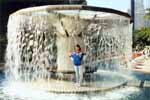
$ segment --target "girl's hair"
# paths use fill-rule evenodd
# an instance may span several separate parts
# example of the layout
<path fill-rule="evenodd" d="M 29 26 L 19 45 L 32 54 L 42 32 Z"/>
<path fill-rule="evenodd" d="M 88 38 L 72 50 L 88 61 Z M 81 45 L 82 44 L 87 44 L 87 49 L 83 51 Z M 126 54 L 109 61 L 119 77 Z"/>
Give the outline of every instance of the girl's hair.
<path fill-rule="evenodd" d="M 79 50 L 81 50 L 81 48 L 79 44 L 78 44 L 75 46 L 79 48 Z"/>

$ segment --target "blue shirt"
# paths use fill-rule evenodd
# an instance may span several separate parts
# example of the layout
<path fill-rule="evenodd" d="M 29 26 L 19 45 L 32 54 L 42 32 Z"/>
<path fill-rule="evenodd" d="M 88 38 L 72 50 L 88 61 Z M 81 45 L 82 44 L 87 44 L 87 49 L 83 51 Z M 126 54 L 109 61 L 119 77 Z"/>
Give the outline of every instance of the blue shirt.
<path fill-rule="evenodd" d="M 76 66 L 80 66 L 82 64 L 82 60 L 84 55 L 81 51 L 80 53 L 73 52 L 71 55 L 71 57 L 73 60 L 74 65 Z"/>

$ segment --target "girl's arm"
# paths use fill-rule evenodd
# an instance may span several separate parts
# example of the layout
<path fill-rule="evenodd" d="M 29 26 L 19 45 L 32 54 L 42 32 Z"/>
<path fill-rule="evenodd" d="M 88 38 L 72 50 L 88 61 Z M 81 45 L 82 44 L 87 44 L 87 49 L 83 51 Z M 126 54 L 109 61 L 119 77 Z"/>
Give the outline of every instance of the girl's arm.
<path fill-rule="evenodd" d="M 68 57 L 71 57 L 72 53 L 70 51 L 68 55 L 70 56 Z"/>

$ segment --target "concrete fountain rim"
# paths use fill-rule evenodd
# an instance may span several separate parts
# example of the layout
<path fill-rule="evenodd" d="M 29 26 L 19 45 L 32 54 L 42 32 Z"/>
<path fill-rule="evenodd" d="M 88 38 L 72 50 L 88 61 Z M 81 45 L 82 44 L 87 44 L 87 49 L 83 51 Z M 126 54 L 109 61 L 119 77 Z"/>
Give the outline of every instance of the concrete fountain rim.
<path fill-rule="evenodd" d="M 49 82 L 47 86 L 44 81 L 42 80 L 40 80 L 36 82 L 31 82 L 31 85 L 30 83 L 26 85 L 28 85 L 28 87 L 38 86 L 39 87 L 41 86 L 38 84 L 45 84 L 44 86 L 46 86 L 46 90 L 45 91 L 52 93 L 59 93 L 74 94 L 90 93 L 97 93 L 111 91 L 111 90 L 120 88 L 125 86 L 125 84 L 126 86 L 128 81 L 125 76 L 121 74 L 116 73 L 118 72 L 113 72 L 111 73 L 115 76 L 117 76 L 123 79 L 122 81 L 118 83 L 113 85 L 114 86 L 102 87 L 94 87 L 83 85 L 84 86 L 79 86 L 74 83 L 75 82 L 70 82 L 59 80 L 55 80 L 53 79 L 49 80 Z M 103 73 L 107 74 L 111 72 L 109 71 L 99 70 L 98 73 Z M 111 75 L 110 77 L 112 77 Z"/>
<path fill-rule="evenodd" d="M 78 93 L 76 94 L 81 93 L 90 93 L 105 92 L 110 91 L 114 89 L 120 88 L 126 85 L 127 85 L 128 81 L 125 76 L 116 72 L 112 72 L 113 75 L 119 77 L 123 78 L 125 80 L 123 81 L 118 84 L 111 87 L 103 87 L 105 88 L 101 87 L 90 87 L 86 86 L 88 87 L 84 86 L 86 87 L 82 86 L 84 87 L 80 86 L 82 87 L 77 86 L 73 86 L 76 88 L 72 89 L 65 88 L 63 89 L 59 89 L 59 90 L 51 88 L 52 89 L 48 89 L 48 92 L 57 93 Z M 99 70 L 96 72 L 101 73 L 105 73 L 105 71 L 107 75 L 109 73 L 112 71 Z"/>
<path fill-rule="evenodd" d="M 122 16 L 123 16 L 130 19 L 131 23 L 132 21 L 132 19 L 130 15 L 129 14 L 115 9 L 103 7 L 88 6 L 82 5 L 48 5 L 44 6 L 41 6 L 26 8 L 19 10 L 12 14 L 20 14 L 31 13 L 37 11 L 41 11 L 46 10 L 48 12 L 54 10 L 83 10 L 92 11 L 103 12 L 115 14 Z"/>
<path fill-rule="evenodd" d="M 30 88 L 31 90 L 33 89 L 45 91 L 50 93 L 67 94 L 76 94 L 93 93 L 102 93 L 114 90 L 114 89 L 118 89 L 123 87 L 127 85 L 128 81 L 125 76 L 120 73 L 119 76 L 117 72 L 112 72 L 114 76 L 109 76 L 112 77 L 113 77 L 117 75 L 119 77 L 123 79 L 122 81 L 112 86 L 104 87 L 98 87 L 84 86 L 86 85 L 80 86 L 76 85 L 74 82 L 70 82 L 59 80 L 50 79 L 49 81 L 46 81 L 42 79 L 40 79 L 37 81 L 26 82 L 20 81 L 11 81 L 9 84 L 9 80 L 8 83 L 9 85 L 10 83 L 10 86 L 16 87 L 16 85 L 21 84 L 22 84 L 21 86 Z M 108 74 L 110 71 L 99 70 L 99 72 Z M 115 78 L 114 79 L 115 81 Z M 6 82 L 7 84 L 7 81 Z"/>

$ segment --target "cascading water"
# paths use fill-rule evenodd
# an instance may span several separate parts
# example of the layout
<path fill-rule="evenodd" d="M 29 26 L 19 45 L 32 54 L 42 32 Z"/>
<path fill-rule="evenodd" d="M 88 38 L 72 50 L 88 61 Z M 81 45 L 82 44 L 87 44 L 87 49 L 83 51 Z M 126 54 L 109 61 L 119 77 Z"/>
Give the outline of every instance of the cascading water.
<path fill-rule="evenodd" d="M 118 69 L 123 69 L 120 67 L 128 67 L 128 58 L 131 53 L 132 37 L 132 23 L 130 23 L 130 17 L 125 13 L 106 8 L 101 8 L 86 6 L 77 6 L 73 5 L 69 6 L 63 5 L 49 6 L 30 8 L 18 11 L 9 17 L 8 30 L 8 44 L 6 58 L 7 63 L 5 68 L 6 76 L 0 71 L 0 100 L 54 100 L 81 100 L 79 99 L 88 100 L 149 100 L 149 88 L 140 89 L 136 87 L 128 86 L 119 87 L 126 83 L 126 78 L 120 73 Z M 86 67 L 86 71 L 84 78 L 83 86 L 79 87 L 74 84 L 74 71 L 73 66 L 67 52 L 74 51 L 75 44 L 80 44 L 83 50 L 86 54 L 84 58 L 84 62 L 83 66 Z M 85 77 L 85 76 L 89 76 L 89 78 Z M 130 78 L 133 76 L 129 76 Z M 78 93 L 80 94 L 73 94 Z"/>
<path fill-rule="evenodd" d="M 75 88 L 75 91 L 91 91 L 89 90 L 96 91 L 102 88 L 113 87 L 113 84 L 117 86 L 123 83 L 125 79 L 113 72 L 121 68 L 119 67 L 127 67 L 128 63 L 128 57 L 131 53 L 132 38 L 131 31 L 132 25 L 129 18 L 124 16 L 103 12 L 83 10 L 78 6 L 72 7 L 73 10 L 60 10 L 70 6 L 55 7 L 57 6 L 47 6 L 39 8 L 30 8 L 18 11 L 14 14 L 10 15 L 8 25 L 8 42 L 6 58 L 7 61 L 6 66 L 6 73 L 8 80 L 23 82 L 28 82 L 37 83 L 44 86 L 53 91 L 58 92 L 60 88 L 64 88 L 64 84 L 71 85 L 66 87 L 69 89 L 64 91 L 70 92 L 74 86 L 74 77 L 72 74 L 66 75 L 66 73 L 73 73 L 74 71 L 73 65 L 68 55 L 69 51 L 74 51 L 75 44 L 79 44 L 82 49 L 86 54 L 84 58 L 84 62 L 85 72 L 90 74 L 86 76 L 91 77 L 84 80 L 91 84 L 86 84 L 87 87 L 79 89 L 79 90 Z M 110 77 L 107 77 L 106 74 L 114 74 Z M 47 82 L 45 86 L 43 80 Z M 38 83 L 40 79 L 43 82 Z M 63 79 L 66 77 L 67 81 Z M 92 86 L 93 88 L 88 89 Z M 105 70 L 107 71 L 100 71 Z"/>
<path fill-rule="evenodd" d="M 89 24 L 87 33 L 84 34 L 84 38 L 87 49 L 86 51 L 88 55 L 87 56 L 86 61 L 89 62 L 90 65 L 89 66 L 93 67 L 97 67 L 101 69 L 105 69 L 110 70 L 117 69 L 123 64 L 122 66 L 128 66 L 122 63 L 126 60 L 128 59 L 123 59 L 123 55 L 124 56 L 130 55 L 131 51 L 130 52 L 131 48 L 129 45 L 131 45 L 131 35 L 129 31 L 130 30 L 130 26 L 129 21 L 125 20 L 121 19 L 123 18 L 111 19 L 109 19 L 105 18 L 107 19 L 103 19 L 97 20 L 95 23 L 93 20 L 93 22 Z"/>
<path fill-rule="evenodd" d="M 23 79 L 27 80 L 41 78 L 45 78 L 47 75 L 47 68 L 52 66 L 55 67 L 56 65 L 56 59 L 57 55 L 56 54 L 57 50 L 55 42 L 56 40 L 55 28 L 54 28 L 51 26 L 47 26 L 46 17 L 43 20 L 43 17 L 39 16 L 29 18 L 29 19 L 25 17 L 22 20 L 21 16 L 19 16 L 13 21 L 9 21 L 8 26 L 8 38 L 10 42 L 8 43 L 7 54 L 7 65 L 9 68 L 7 69 L 9 76 L 16 79 L 17 80 Z M 37 23 L 40 19 L 40 21 L 37 25 Z M 12 51 L 12 52 L 10 51 L 11 49 Z M 15 22 L 15 26 L 14 24 Z"/>

